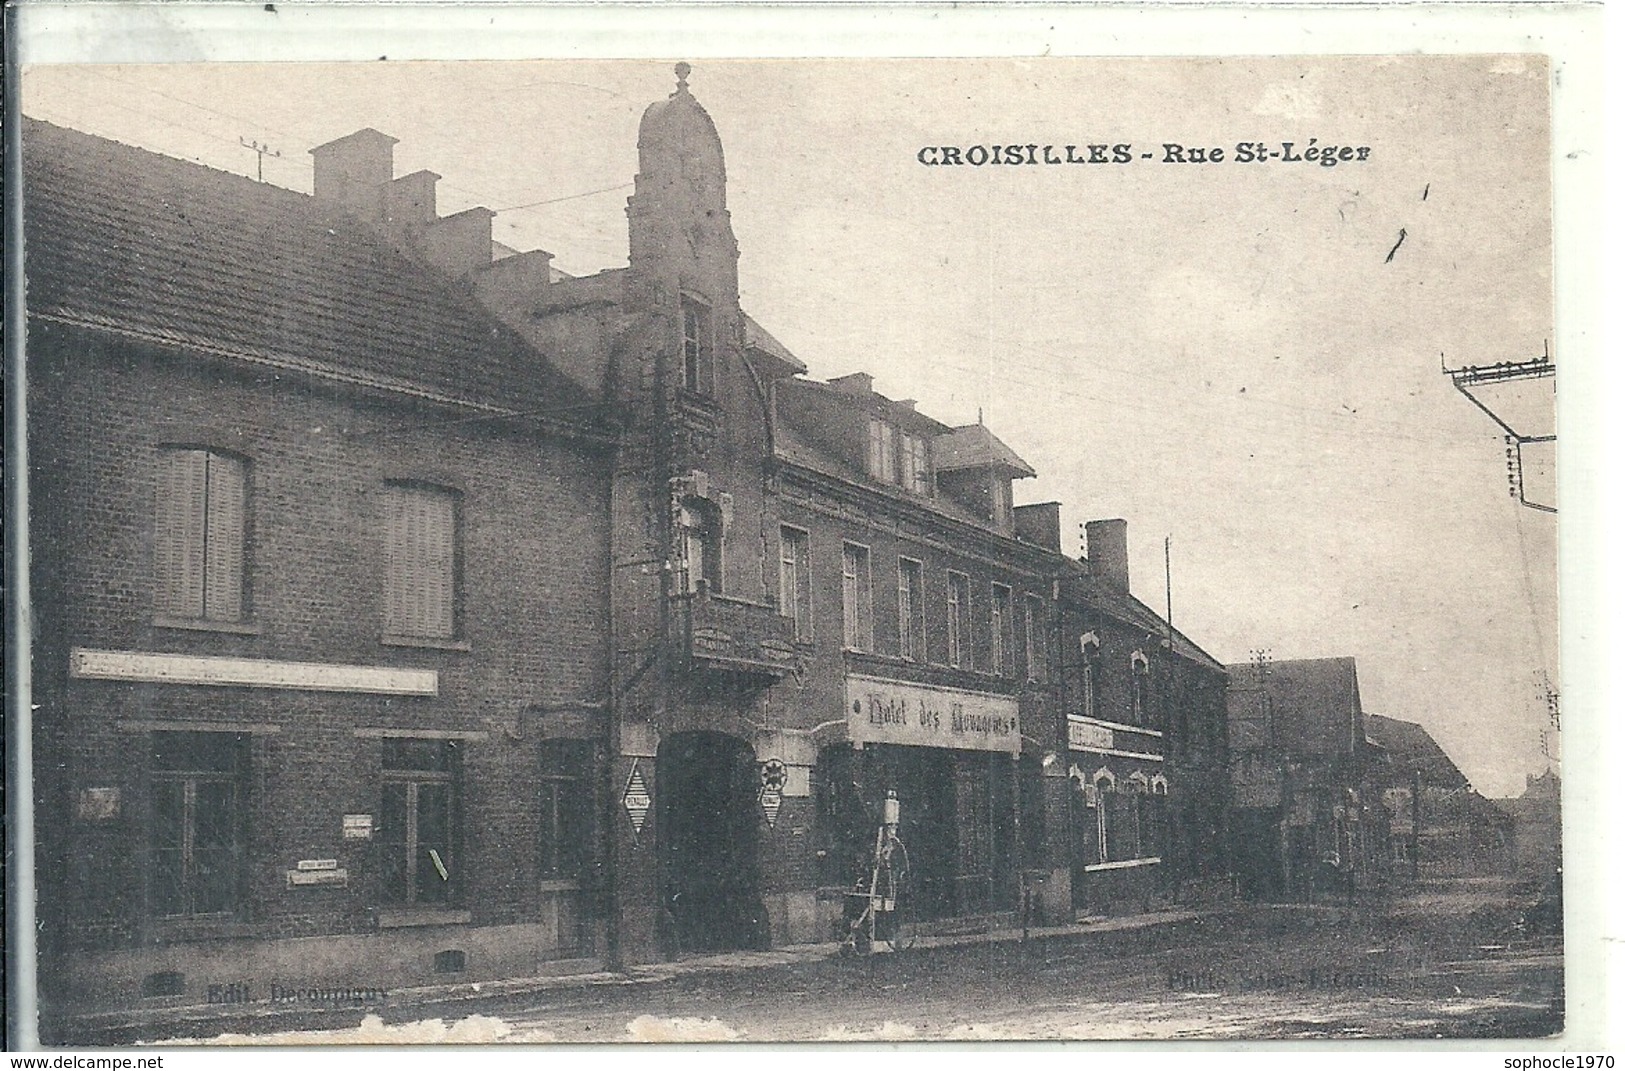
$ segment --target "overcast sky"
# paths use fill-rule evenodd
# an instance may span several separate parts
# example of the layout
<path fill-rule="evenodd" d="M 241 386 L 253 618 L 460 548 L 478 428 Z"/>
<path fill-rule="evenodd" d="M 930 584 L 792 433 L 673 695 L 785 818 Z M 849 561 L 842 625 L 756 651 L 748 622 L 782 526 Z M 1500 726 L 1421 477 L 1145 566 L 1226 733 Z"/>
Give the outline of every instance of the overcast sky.
<path fill-rule="evenodd" d="M 690 82 L 724 139 L 744 307 L 823 378 L 865 369 L 881 390 L 949 423 L 985 422 L 1041 474 L 1017 485 L 1017 502 L 1061 500 L 1068 549 L 1085 519 L 1127 517 L 1135 593 L 1163 608 L 1163 538 L 1172 536 L 1173 623 L 1222 661 L 1354 655 L 1366 711 L 1422 722 L 1486 795 L 1516 794 L 1526 773 L 1543 770 L 1541 672 L 1556 680 L 1555 519 L 1509 499 L 1501 431 L 1454 390 L 1439 367 L 1532 358 L 1553 334 L 1546 67 L 1537 58 L 1298 59 L 696 62 Z M 22 81 L 27 114 L 250 176 L 257 159 L 238 139 L 270 143 L 265 181 L 309 191 L 310 147 L 368 125 L 396 137 L 396 173 L 439 172 L 442 214 L 478 204 L 496 209 L 495 238 L 518 249 L 547 248 L 573 274 L 625 264 L 626 217 L 640 112 L 674 86 L 669 62 L 33 67 Z M 925 167 L 916 159 L 923 146 L 1131 143 L 1130 165 Z M 1164 165 L 1161 145 L 1305 144 L 1370 147 L 1365 162 Z M 1539 430 L 1551 430 L 1551 380 L 1497 399 Z M 1551 494 L 1550 471 L 1531 474 L 1531 493 Z"/>

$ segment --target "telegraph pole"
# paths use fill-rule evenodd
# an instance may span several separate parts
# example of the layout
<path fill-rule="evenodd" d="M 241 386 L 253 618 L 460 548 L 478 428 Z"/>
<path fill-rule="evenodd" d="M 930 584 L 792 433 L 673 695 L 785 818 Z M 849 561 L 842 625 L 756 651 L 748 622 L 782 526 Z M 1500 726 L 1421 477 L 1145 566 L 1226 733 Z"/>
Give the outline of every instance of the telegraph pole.
<path fill-rule="evenodd" d="M 257 159 L 256 180 L 263 183 L 263 164 L 266 156 L 281 157 L 281 151 L 272 149 L 268 144 L 262 144 L 255 140 L 245 139 L 239 136 L 239 144 L 255 152 Z"/>
<path fill-rule="evenodd" d="M 1530 444 L 1556 442 L 1556 434 L 1529 434 L 1520 432 L 1471 391 L 1471 387 L 1556 377 L 1548 343 L 1540 357 L 1522 361 L 1502 362 L 1486 366 L 1466 366 L 1455 369 L 1446 368 L 1441 354 L 1441 372 L 1448 376 L 1457 390 L 1504 431 L 1507 449 L 1509 496 L 1517 499 L 1521 505 L 1543 512 L 1557 513 L 1556 505 L 1529 500 L 1525 494 L 1523 471 L 1523 447 Z"/>

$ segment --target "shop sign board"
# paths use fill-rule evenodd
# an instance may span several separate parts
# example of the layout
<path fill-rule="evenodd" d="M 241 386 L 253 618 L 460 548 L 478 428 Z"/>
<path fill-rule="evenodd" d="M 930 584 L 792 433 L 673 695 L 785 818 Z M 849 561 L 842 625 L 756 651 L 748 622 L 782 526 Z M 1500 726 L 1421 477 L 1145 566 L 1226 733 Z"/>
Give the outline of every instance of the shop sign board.
<path fill-rule="evenodd" d="M 1021 747 L 1018 701 L 1012 697 L 848 674 L 845 687 L 849 736 L 853 742 L 1018 753 Z"/>
<path fill-rule="evenodd" d="M 1069 747 L 1073 750 L 1112 750 L 1114 746 L 1114 734 L 1111 728 L 1073 716 L 1068 718 L 1068 729 Z"/>

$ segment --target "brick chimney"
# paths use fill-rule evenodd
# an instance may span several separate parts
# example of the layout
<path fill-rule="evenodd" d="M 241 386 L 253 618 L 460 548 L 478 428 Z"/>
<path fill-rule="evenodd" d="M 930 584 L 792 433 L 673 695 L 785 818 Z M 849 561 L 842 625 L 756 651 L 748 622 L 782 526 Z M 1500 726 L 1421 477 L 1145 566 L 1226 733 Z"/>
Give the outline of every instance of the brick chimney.
<path fill-rule="evenodd" d="M 1112 590 L 1127 594 L 1130 588 L 1126 519 L 1106 519 L 1087 522 L 1085 526 L 1087 553 L 1091 574 Z"/>
<path fill-rule="evenodd" d="M 492 220 L 495 213 L 484 207 L 475 207 L 453 215 L 439 218 L 428 223 L 421 233 L 419 249 L 423 259 L 454 276 L 464 276 L 492 265 Z"/>
<path fill-rule="evenodd" d="M 828 380 L 829 386 L 850 394 L 861 396 L 866 396 L 873 393 L 873 376 L 867 373 L 858 372 Z"/>
<path fill-rule="evenodd" d="M 385 188 L 393 179 L 393 147 L 398 140 L 371 128 L 365 128 L 310 150 L 314 160 L 314 196 L 319 200 L 337 203 L 369 221 L 382 223 L 385 212 Z"/>
<path fill-rule="evenodd" d="M 1053 551 L 1061 551 L 1060 526 L 1060 502 L 1047 502 L 1016 506 L 1013 512 L 1016 533 L 1019 539 Z"/>

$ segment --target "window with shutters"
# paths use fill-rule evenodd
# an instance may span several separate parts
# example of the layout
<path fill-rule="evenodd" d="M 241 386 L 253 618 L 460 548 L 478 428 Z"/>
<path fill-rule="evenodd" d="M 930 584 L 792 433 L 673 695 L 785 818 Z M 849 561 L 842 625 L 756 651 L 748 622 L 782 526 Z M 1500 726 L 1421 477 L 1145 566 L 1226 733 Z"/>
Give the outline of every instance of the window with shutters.
<path fill-rule="evenodd" d="M 385 634 L 396 637 L 451 641 L 456 636 L 460 557 L 458 543 L 458 495 L 452 491 L 428 486 L 392 483 L 385 486 Z"/>
<path fill-rule="evenodd" d="M 892 423 L 872 416 L 869 422 L 868 468 L 871 476 L 888 483 L 898 483 L 895 444 L 896 428 Z"/>
<path fill-rule="evenodd" d="M 245 556 L 247 508 L 247 463 L 238 457 L 202 448 L 164 447 L 160 452 L 154 528 L 155 568 L 154 614 L 192 621 L 239 622 L 245 618 Z"/>
<path fill-rule="evenodd" d="M 900 433 L 902 474 L 904 486 L 913 493 L 923 495 L 930 495 L 932 491 L 929 445 L 929 440 L 923 437 L 906 433 Z"/>
<path fill-rule="evenodd" d="M 388 738 L 383 741 L 381 801 L 376 834 L 381 863 L 381 898 L 387 903 L 414 906 L 446 906 L 458 903 L 461 880 L 460 832 L 461 746 L 458 740 Z"/>
<path fill-rule="evenodd" d="M 225 916 L 234 913 L 239 905 L 246 837 L 249 737 L 241 734 L 210 732 L 155 732 L 151 740 L 148 887 L 152 914 L 161 917 Z"/>
<path fill-rule="evenodd" d="M 874 645 L 872 584 L 869 549 L 861 544 L 844 543 L 843 550 L 842 594 L 844 629 L 844 646 L 849 650 L 864 652 L 872 651 Z"/>

